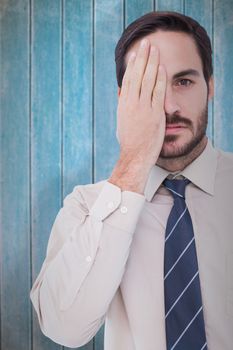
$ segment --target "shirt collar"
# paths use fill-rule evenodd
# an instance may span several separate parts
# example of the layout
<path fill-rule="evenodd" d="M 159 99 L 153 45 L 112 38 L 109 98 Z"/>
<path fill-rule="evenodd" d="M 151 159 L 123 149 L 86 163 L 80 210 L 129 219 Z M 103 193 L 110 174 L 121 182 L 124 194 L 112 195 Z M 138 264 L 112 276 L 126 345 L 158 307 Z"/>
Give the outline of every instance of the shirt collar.
<path fill-rule="evenodd" d="M 191 163 L 183 170 L 179 174 L 187 178 L 195 185 L 212 196 L 214 193 L 214 187 L 215 177 L 217 165 L 217 151 L 213 147 L 211 141 L 208 139 L 207 145 L 201 154 Z M 150 201 L 164 180 L 170 173 L 166 170 L 156 165 L 151 169 L 149 176 L 145 189 L 144 193 L 147 200 Z"/>

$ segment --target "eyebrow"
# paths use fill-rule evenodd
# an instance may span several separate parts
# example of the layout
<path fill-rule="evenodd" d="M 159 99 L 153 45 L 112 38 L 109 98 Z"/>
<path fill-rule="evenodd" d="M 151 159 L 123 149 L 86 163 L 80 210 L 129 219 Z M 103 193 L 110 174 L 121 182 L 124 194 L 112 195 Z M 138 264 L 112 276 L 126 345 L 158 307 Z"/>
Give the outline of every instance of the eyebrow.
<path fill-rule="evenodd" d="M 189 69 L 182 71 L 175 74 L 174 74 L 173 78 L 174 80 L 176 79 L 187 75 L 200 76 L 200 74 L 197 70 L 193 69 Z"/>

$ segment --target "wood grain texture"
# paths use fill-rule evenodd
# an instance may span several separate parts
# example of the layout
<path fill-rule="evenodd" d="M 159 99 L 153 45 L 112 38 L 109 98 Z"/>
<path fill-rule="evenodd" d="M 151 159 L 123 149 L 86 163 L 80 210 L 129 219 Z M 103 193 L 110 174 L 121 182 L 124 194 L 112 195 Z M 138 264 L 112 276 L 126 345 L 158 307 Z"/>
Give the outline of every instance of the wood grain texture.
<path fill-rule="evenodd" d="M 209 36 L 212 43 L 213 45 L 213 15 L 212 17 L 213 11 L 213 7 L 212 0 L 208 0 L 202 1 L 203 0 L 194 1 L 196 2 L 186 0 L 185 3 L 185 13 L 186 15 L 191 17 L 198 21 L 206 30 Z M 208 111 L 208 122 L 207 135 L 214 141 L 213 117 L 213 107 L 214 99 L 209 102 Z"/>
<path fill-rule="evenodd" d="M 154 10 L 154 1 L 152 0 L 144 0 L 143 2 L 140 0 L 125 0 L 125 22 L 126 26 L 141 16 L 149 12 Z"/>
<path fill-rule="evenodd" d="M 227 151 L 233 151 L 233 88 L 232 90 L 233 82 L 233 67 L 232 63 L 233 51 L 233 0 L 224 0 L 226 1 L 215 0 L 214 5 L 214 53 L 215 67 L 214 71 L 215 81 L 215 91 L 216 97 L 214 101 L 214 133 L 215 145 Z"/>
<path fill-rule="evenodd" d="M 95 168 L 94 181 L 99 181 L 109 176 L 117 159 L 119 150 L 115 134 L 116 124 L 117 89 L 114 55 L 115 46 L 123 29 L 123 19 L 122 17 L 123 9 L 121 0 L 116 0 L 113 2 L 102 0 L 96 0 L 94 10 L 95 14 L 94 43 L 94 126 L 94 164 Z"/>
<path fill-rule="evenodd" d="M 1 136 L 0 177 L 1 175 L 0 188 L 1 216 L 0 226 L 1 242 L 1 336 L 1 349 L 5 350 L 10 349 L 28 350 L 30 346 L 30 334 L 31 330 L 30 317 L 30 302 L 28 297 L 30 288 L 30 225 L 29 178 L 29 98 L 29 77 L 28 73 L 29 59 L 29 50 L 28 39 L 29 33 L 28 4 L 26 0 L 2 2 L 0 6 L 1 53 L 0 60 L 1 93 L 0 97 L 1 115 L 0 130 Z"/>
<path fill-rule="evenodd" d="M 31 178 L 32 186 L 32 261 L 33 281 L 40 269 L 45 256 L 48 239 L 53 221 L 61 205 L 61 92 L 61 29 L 62 25 L 61 18 L 61 4 L 60 0 L 48 1 L 50 0 L 34 0 L 32 4 L 32 64 L 31 68 L 32 110 L 31 148 L 32 160 Z M 34 311 L 33 334 L 33 345 L 35 349 L 52 350 L 57 350 L 61 348 L 42 334 L 38 326 L 38 322 Z"/>
<path fill-rule="evenodd" d="M 63 72 L 64 76 L 63 83 L 63 102 L 62 100 L 63 109 L 63 197 L 72 191 L 73 187 L 78 184 L 87 184 L 93 181 L 92 175 L 93 171 L 92 166 L 92 152 L 93 134 L 92 125 L 93 109 L 92 105 L 93 93 L 93 77 L 92 73 L 93 67 L 93 11 L 92 2 L 83 0 L 70 0 L 64 2 L 63 41 Z"/>
<path fill-rule="evenodd" d="M 62 149 L 63 161 L 63 198 L 72 191 L 74 186 L 93 182 L 92 154 L 93 138 L 93 107 L 92 103 L 93 97 L 93 78 L 92 74 L 93 68 L 93 6 L 92 1 L 80 0 L 67 0 L 63 2 L 63 23 L 62 48 L 63 52 L 62 59 L 62 71 L 63 75 L 62 98 L 61 102 L 63 119 L 63 145 Z M 77 348 L 81 350 L 94 350 L 94 338 L 87 345 Z M 70 349 L 67 346 L 63 349 Z"/>
<path fill-rule="evenodd" d="M 175 11 L 183 13 L 184 9 L 184 0 L 155 0 L 155 9 L 158 11 Z"/>

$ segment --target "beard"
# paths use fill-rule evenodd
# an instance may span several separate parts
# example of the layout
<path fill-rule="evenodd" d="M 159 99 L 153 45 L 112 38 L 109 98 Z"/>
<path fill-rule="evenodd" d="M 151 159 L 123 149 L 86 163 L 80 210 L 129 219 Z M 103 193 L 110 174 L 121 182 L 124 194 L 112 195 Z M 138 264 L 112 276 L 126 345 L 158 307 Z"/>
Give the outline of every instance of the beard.
<path fill-rule="evenodd" d="M 202 140 L 206 134 L 206 130 L 208 121 L 208 100 L 206 105 L 199 116 L 196 127 L 196 133 L 193 123 L 190 119 L 175 114 L 173 115 L 166 115 L 166 123 L 170 125 L 173 124 L 177 124 L 181 123 L 181 125 L 186 127 L 190 129 L 193 135 L 192 139 L 188 142 L 181 146 L 177 146 L 175 143 L 180 136 L 178 135 L 165 135 L 164 142 L 160 153 L 159 158 L 164 159 L 171 159 L 186 156 L 192 152 Z M 174 147 L 171 151 L 166 149 L 166 144 L 169 144 L 174 143 Z"/>

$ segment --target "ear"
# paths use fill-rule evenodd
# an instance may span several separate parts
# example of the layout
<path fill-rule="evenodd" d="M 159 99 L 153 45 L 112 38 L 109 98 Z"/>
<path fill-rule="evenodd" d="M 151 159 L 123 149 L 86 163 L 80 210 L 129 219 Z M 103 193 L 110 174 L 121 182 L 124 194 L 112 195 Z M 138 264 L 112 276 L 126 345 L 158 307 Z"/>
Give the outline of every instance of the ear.
<path fill-rule="evenodd" d="M 208 86 L 209 90 L 208 95 L 208 99 L 209 101 L 213 98 L 214 94 L 214 80 L 212 75 L 209 80 Z"/>

